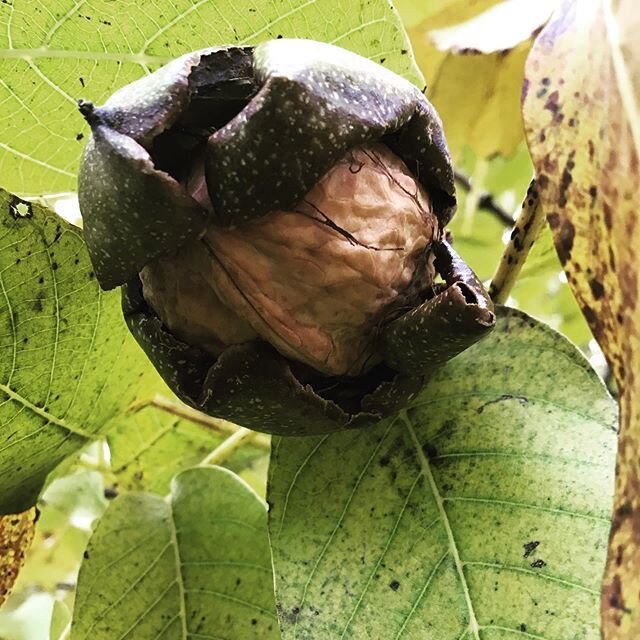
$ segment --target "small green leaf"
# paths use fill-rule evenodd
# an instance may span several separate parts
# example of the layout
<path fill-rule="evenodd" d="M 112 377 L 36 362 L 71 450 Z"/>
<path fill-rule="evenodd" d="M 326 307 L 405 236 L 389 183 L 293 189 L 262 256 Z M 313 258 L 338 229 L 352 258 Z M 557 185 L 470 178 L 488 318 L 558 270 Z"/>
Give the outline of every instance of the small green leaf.
<path fill-rule="evenodd" d="M 265 505 L 236 475 L 219 467 L 189 469 L 174 478 L 171 495 L 166 499 L 150 493 L 129 493 L 116 498 L 99 522 L 89 544 L 80 573 L 71 634 L 72 640 L 112 640 L 125 637 L 129 640 L 146 640 L 153 638 L 209 639 L 213 638 L 275 640 L 279 635 L 274 606 L 272 573 L 267 534 Z"/>
<path fill-rule="evenodd" d="M 467 640 L 514 637 L 592 640 L 599 638 L 598 620 L 599 584 L 604 564 L 611 503 L 616 415 L 616 406 L 582 355 L 563 337 L 518 311 L 500 307 L 498 326 L 488 338 L 458 356 L 434 375 L 408 412 L 373 429 L 311 438 L 279 438 L 274 441 L 269 490 L 269 523 L 276 578 L 276 598 L 284 638 L 381 638 Z"/>
<path fill-rule="evenodd" d="M 99 105 L 118 88 L 188 51 L 211 46 L 229 44 L 252 44 L 278 37 L 302 37 L 334 43 L 368 57 L 403 75 L 421 87 L 422 80 L 413 60 L 407 38 L 397 15 L 387 0 L 360 0 L 346 4 L 340 0 L 292 0 L 284 4 L 276 0 L 177 0 L 154 3 L 90 3 L 60 0 L 55 9 L 21 0 L 0 4 L 0 102 L 11 117 L 0 122 L 0 165 L 4 187 L 23 194 L 39 194 L 75 190 L 78 161 L 89 131 L 77 110 L 76 99 L 87 98 Z"/>

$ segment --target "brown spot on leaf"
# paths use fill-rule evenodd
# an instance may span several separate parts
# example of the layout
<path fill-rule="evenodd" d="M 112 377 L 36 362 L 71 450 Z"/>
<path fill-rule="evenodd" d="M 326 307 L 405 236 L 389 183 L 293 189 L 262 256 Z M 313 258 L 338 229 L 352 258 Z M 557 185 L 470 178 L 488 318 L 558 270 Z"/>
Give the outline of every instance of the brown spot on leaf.
<path fill-rule="evenodd" d="M 561 224 L 559 233 L 556 242 L 557 251 L 560 259 L 563 265 L 569 260 L 573 246 L 575 235 L 575 228 L 569 219 L 564 219 Z"/>
<path fill-rule="evenodd" d="M 562 208 L 566 207 L 568 199 L 567 198 L 567 192 L 573 180 L 572 171 L 575 166 L 574 158 L 575 156 L 575 151 L 570 152 L 561 177 L 558 201 L 558 205 Z"/>
<path fill-rule="evenodd" d="M 592 294 L 597 301 L 604 297 L 605 291 L 603 286 L 601 282 L 594 278 L 594 279 L 589 280 L 589 286 L 591 290 Z"/>

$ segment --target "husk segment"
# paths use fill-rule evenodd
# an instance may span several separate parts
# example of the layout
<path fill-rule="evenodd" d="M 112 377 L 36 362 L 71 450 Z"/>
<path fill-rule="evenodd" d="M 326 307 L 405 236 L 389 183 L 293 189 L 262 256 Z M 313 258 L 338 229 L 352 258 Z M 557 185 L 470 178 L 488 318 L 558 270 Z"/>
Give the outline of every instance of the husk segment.
<path fill-rule="evenodd" d="M 276 40 L 251 48 L 210 49 L 188 55 L 118 92 L 99 110 L 84 102 L 80 108 L 94 130 L 83 159 L 79 187 L 87 243 L 100 284 L 106 289 L 123 284 L 123 313 L 132 332 L 166 382 L 182 400 L 196 408 L 256 430 L 285 435 L 309 435 L 373 425 L 383 417 L 407 405 L 432 370 L 486 334 L 495 320 L 482 285 L 446 243 L 436 245 L 436 266 L 446 282 L 433 287 L 433 297 L 414 310 L 381 327 L 380 340 L 387 360 L 359 378 L 324 377 L 306 365 L 290 362 L 267 343 L 257 341 L 226 348 L 218 358 L 173 336 L 144 299 L 138 272 L 154 259 L 168 256 L 203 233 L 207 225 L 236 226 L 272 210 L 292 208 L 347 151 L 365 142 L 380 141 L 402 159 L 429 194 L 441 231 L 455 211 L 453 173 L 439 117 L 420 91 L 407 81 L 368 60 L 330 45 L 300 40 Z M 180 175 L 180 153 L 201 155 L 209 202 L 191 197 L 184 186 L 194 175 Z M 177 160 L 162 154 L 162 142 L 177 146 Z"/>

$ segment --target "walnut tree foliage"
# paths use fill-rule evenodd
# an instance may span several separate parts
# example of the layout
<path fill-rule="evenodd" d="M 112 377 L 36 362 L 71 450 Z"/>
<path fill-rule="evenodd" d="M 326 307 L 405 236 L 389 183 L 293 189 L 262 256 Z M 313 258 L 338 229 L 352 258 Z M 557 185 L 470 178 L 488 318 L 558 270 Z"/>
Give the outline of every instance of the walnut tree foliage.
<path fill-rule="evenodd" d="M 513 637 L 562 640 L 622 640 L 640 635 L 638 510 L 638 326 L 637 219 L 640 134 L 640 50 L 632 35 L 640 20 L 634 0 L 466 1 L 364 0 L 214 1 L 4 0 L 0 5 L 0 436 L 0 603 L 0 638 L 9 640 L 218 639 L 375 639 L 506 640 Z M 80 156 L 91 132 L 76 108 L 81 97 L 100 105 L 117 89 L 192 50 L 219 45 L 254 45 L 277 38 L 306 38 L 338 45 L 386 67 L 422 90 L 441 116 L 455 172 L 458 204 L 450 228 L 455 249 L 487 285 L 496 271 L 527 257 L 505 306 L 497 306 L 494 332 L 433 372 L 405 407 L 369 428 L 309 436 L 265 436 L 201 415 L 175 398 L 130 334 L 122 316 L 120 293 L 99 288 L 81 228 L 56 214 L 73 210 Z M 532 248 L 525 219 L 513 227 L 524 198 L 524 211 L 544 227 Z M 620 410 L 607 389 L 619 390 Z"/>

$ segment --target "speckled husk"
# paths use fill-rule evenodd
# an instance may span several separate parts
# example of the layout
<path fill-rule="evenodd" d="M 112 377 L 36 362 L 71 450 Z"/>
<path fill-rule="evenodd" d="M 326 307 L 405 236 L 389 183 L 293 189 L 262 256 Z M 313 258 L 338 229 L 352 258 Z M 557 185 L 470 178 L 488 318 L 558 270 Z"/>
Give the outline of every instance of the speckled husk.
<path fill-rule="evenodd" d="M 269 344 L 259 340 L 227 348 L 217 357 L 172 335 L 144 299 L 138 273 L 153 260 L 170 255 L 202 235 L 209 224 L 233 228 L 276 209 L 291 209 L 348 150 L 368 142 L 380 141 L 400 157 L 428 193 L 442 234 L 455 209 L 453 174 L 441 124 L 435 110 L 416 87 L 377 64 L 331 45 L 298 40 L 274 40 L 255 47 L 210 49 L 189 54 L 114 94 L 102 108 L 83 102 L 80 107 L 94 132 L 84 155 L 79 178 L 79 193 L 88 248 L 102 287 L 123 286 L 123 311 L 130 329 L 164 379 L 182 400 L 201 410 L 257 430 L 284 435 L 316 434 L 371 425 L 407 404 L 432 370 L 488 333 L 494 324 L 490 300 L 475 276 L 445 243 L 435 244 L 436 265 L 445 282 L 439 285 L 425 284 L 425 302 L 381 328 L 380 347 L 386 360 L 358 378 L 323 376 L 309 366 L 286 359 Z M 194 174 L 175 175 L 180 168 L 157 165 L 165 136 L 170 136 L 169 148 L 188 155 L 196 150 L 206 177 L 206 198 L 193 184 Z M 200 148 L 192 139 L 204 131 Z M 171 153 L 161 161 L 172 164 Z"/>
<path fill-rule="evenodd" d="M 424 383 L 422 376 L 410 377 L 391 373 L 389 381 L 382 383 L 374 393 L 361 393 L 361 411 L 348 412 L 331 400 L 325 399 L 315 392 L 311 385 L 300 382 L 292 370 L 291 363 L 265 342 L 254 342 L 228 348 L 217 359 L 202 349 L 190 346 L 175 338 L 163 325 L 143 299 L 140 280 L 136 278 L 123 287 L 123 311 L 130 329 L 149 358 L 167 383 L 182 401 L 206 413 L 223 418 L 255 430 L 280 435 L 311 435 L 375 425 L 382 417 L 405 406 Z"/>
<path fill-rule="evenodd" d="M 85 102 L 80 107 L 92 127 L 92 135 L 85 149 L 79 175 L 79 197 L 87 244 L 101 287 L 109 289 L 129 281 L 150 260 L 172 252 L 200 234 L 209 220 L 229 227 L 276 209 L 290 209 L 348 149 L 368 141 L 383 140 L 408 166 L 430 195 L 441 226 L 449 221 L 456 207 L 452 170 L 441 123 L 433 107 L 414 85 L 372 61 L 333 46 L 310 41 L 281 39 L 266 42 L 254 48 L 207 49 L 186 55 L 120 90 L 98 109 Z M 207 210 L 182 188 L 178 181 L 166 172 L 154 168 L 150 153 L 155 138 L 178 123 L 187 111 L 189 127 L 203 127 L 203 111 L 228 110 L 230 102 L 244 107 L 207 139 L 205 158 L 207 185 L 214 212 Z M 147 218 L 135 216 L 134 211 L 154 211 Z"/>

